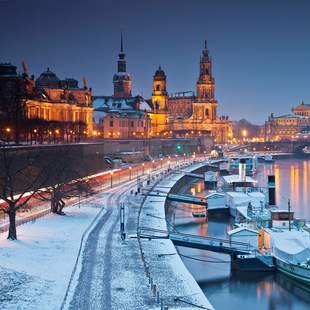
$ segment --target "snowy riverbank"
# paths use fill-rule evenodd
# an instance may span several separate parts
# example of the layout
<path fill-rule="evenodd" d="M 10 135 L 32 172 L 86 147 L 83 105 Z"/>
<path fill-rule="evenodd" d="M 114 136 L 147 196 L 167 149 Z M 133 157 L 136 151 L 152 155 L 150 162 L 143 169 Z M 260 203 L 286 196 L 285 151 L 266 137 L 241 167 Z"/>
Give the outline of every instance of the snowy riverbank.
<path fill-rule="evenodd" d="M 46 216 L 18 227 L 18 234 L 19 240 L 13 241 L 6 239 L 6 233 L 0 234 L 0 274 L 1 282 L 0 287 L 1 297 L 0 301 L 1 309 L 59 309 L 61 305 L 72 271 L 72 267 L 75 263 L 78 253 L 82 235 L 96 218 L 100 211 L 104 214 L 105 210 L 101 208 L 105 194 L 100 194 L 82 203 L 80 209 L 76 204 L 66 208 L 66 216 L 61 216 L 50 214 Z"/>
<path fill-rule="evenodd" d="M 152 281 L 158 287 L 160 298 L 164 300 L 164 304 L 169 306 L 169 309 L 193 309 L 199 307 L 203 309 L 214 309 L 190 273 L 186 268 L 178 254 L 172 242 L 168 239 L 141 239 L 142 248 Z M 152 196 L 148 196 L 145 201 L 142 210 L 140 220 L 140 227 L 146 227 L 150 229 L 167 231 L 167 223 L 165 217 L 165 206 L 166 196 L 174 185 L 185 175 L 183 173 L 173 172 L 169 176 L 155 186 L 153 192 L 160 191 L 160 197 Z M 203 166 L 203 164 L 198 163 L 182 169 L 185 172 L 191 172 Z M 159 236 L 163 233 L 157 232 Z"/>

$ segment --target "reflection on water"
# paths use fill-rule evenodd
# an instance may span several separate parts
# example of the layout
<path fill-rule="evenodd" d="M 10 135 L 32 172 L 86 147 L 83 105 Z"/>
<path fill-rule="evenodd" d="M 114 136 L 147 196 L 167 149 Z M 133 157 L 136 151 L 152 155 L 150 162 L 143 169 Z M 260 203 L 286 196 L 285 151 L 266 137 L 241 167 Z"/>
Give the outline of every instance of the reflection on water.
<path fill-rule="evenodd" d="M 198 282 L 204 292 L 216 309 L 248 309 L 253 310 L 276 309 L 283 309 L 298 310 L 309 309 L 310 299 L 310 288 L 307 289 L 300 284 L 280 273 L 236 273 L 231 271 L 230 259 L 228 255 L 193 249 L 178 247 L 179 253 L 194 258 L 195 260 L 183 257 L 183 261 Z M 275 174 L 277 189 L 277 202 L 282 208 L 287 207 L 287 199 L 290 197 L 296 216 L 310 220 L 309 184 L 310 170 L 310 160 L 284 159 L 271 164 L 261 164 L 257 176 L 260 186 L 266 186 L 268 174 Z M 193 218 L 191 212 L 196 207 L 188 204 L 171 203 L 168 213 L 175 209 L 175 225 L 177 230 L 188 233 L 213 236 L 227 239 L 227 233 L 232 227 L 233 221 L 226 212 L 209 214 L 207 219 L 201 219 Z M 198 196 L 204 194 L 203 182 L 188 185 L 183 191 L 187 193 L 194 193 Z"/>
<path fill-rule="evenodd" d="M 288 199 L 291 199 L 291 205 L 296 217 L 303 218 L 310 220 L 310 202 L 309 198 L 310 186 L 310 160 L 289 158 L 287 159 L 279 160 L 272 164 L 261 164 L 258 171 L 257 178 L 260 185 L 265 186 L 267 185 L 267 175 L 274 173 L 276 184 L 276 197 L 277 205 L 282 208 L 287 208 Z"/>

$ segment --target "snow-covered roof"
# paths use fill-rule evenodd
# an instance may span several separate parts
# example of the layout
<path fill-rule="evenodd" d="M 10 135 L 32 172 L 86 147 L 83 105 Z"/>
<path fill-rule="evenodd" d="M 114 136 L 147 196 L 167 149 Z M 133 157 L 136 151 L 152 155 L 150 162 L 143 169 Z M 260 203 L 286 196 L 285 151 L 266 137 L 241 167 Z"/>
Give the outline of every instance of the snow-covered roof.
<path fill-rule="evenodd" d="M 242 192 L 233 191 L 229 192 L 226 192 L 225 194 L 231 197 L 236 198 L 245 198 L 249 199 L 249 197 L 246 193 Z"/>
<path fill-rule="evenodd" d="M 207 195 L 206 194 L 206 198 L 211 199 L 221 198 L 225 197 L 225 194 L 221 193 L 211 193 Z"/>
<path fill-rule="evenodd" d="M 124 111 L 134 110 L 137 111 L 135 105 L 138 101 L 139 105 L 139 111 L 144 111 L 149 112 L 152 110 L 151 107 L 148 102 L 144 100 L 141 96 L 121 98 L 111 96 L 93 97 L 93 108 L 96 110 L 103 110 Z"/>
<path fill-rule="evenodd" d="M 271 242 L 274 253 L 278 258 L 294 263 L 300 262 L 299 263 L 303 262 L 308 259 L 310 259 L 309 238 L 309 234 L 304 231 L 290 230 L 292 231 L 285 230 L 276 232 L 269 229 L 271 236 Z"/>
<path fill-rule="evenodd" d="M 239 182 L 243 182 L 240 178 L 240 176 L 238 175 L 226 175 L 228 176 L 223 176 L 223 180 L 227 183 L 230 184 Z M 250 183 L 257 183 L 257 181 L 251 177 L 250 176 L 246 176 L 245 181 L 245 182 Z"/>
<path fill-rule="evenodd" d="M 265 198 L 265 194 L 261 192 L 257 191 L 255 192 L 250 192 L 249 191 L 248 196 L 255 198 Z"/>
<path fill-rule="evenodd" d="M 272 117 L 277 119 L 284 118 L 290 118 L 292 119 L 297 118 L 305 118 L 305 116 L 293 114 L 286 114 L 284 115 L 276 116 Z"/>
<path fill-rule="evenodd" d="M 254 234 L 258 235 L 259 234 L 258 231 L 245 227 L 238 227 L 232 230 L 228 231 L 228 235 L 231 235 L 236 234 L 242 231 L 247 231 Z"/>

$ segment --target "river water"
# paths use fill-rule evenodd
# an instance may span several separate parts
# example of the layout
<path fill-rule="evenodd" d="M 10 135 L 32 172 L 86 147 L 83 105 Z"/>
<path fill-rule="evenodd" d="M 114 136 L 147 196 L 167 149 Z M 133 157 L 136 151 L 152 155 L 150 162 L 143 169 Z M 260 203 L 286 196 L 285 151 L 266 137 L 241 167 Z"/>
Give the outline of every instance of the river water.
<path fill-rule="evenodd" d="M 180 247 L 178 249 L 183 261 L 215 308 L 220 310 L 235 309 L 261 310 L 268 309 L 292 309 L 297 310 L 310 309 L 310 288 L 306 288 L 293 280 L 278 272 L 272 273 L 248 273 L 242 274 L 231 271 L 229 255 Z M 256 177 L 260 186 L 266 186 L 268 174 L 275 174 L 277 191 L 276 195 L 277 203 L 281 208 L 287 208 L 287 201 L 289 197 L 296 217 L 310 220 L 310 159 L 285 158 L 270 164 L 259 164 L 258 172 Z M 227 232 L 232 228 L 233 220 L 227 213 L 208 214 L 208 219 L 197 219 L 192 217 L 192 205 L 171 203 L 167 212 L 171 214 L 175 209 L 175 226 L 178 231 L 194 234 L 206 235 L 223 238 L 227 238 Z M 205 195 L 203 182 L 199 181 L 188 185 L 183 191 L 188 193 L 193 191 L 198 195 Z"/>

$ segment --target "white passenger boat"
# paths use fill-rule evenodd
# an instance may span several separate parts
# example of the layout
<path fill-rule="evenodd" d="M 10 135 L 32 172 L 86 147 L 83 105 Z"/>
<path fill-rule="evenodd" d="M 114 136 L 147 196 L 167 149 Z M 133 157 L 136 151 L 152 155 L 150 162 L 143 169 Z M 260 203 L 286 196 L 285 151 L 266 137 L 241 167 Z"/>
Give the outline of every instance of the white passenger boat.
<path fill-rule="evenodd" d="M 241 162 L 245 164 L 245 167 L 246 175 L 254 175 L 256 172 L 258 165 L 258 158 L 255 156 L 251 155 L 245 156 L 247 155 L 239 155 L 241 156 L 231 157 L 229 159 L 229 169 L 231 173 L 235 173 L 239 171 L 239 165 Z"/>
<path fill-rule="evenodd" d="M 310 258 L 308 261 L 301 263 L 294 264 L 276 257 L 275 260 L 276 264 L 276 268 L 280 271 L 293 278 L 301 282 L 310 286 Z"/>
<path fill-rule="evenodd" d="M 299 231 L 294 229 L 290 231 L 286 229 L 281 231 L 272 233 L 271 239 L 272 245 L 272 250 L 275 261 L 276 268 L 281 272 L 307 285 L 310 285 L 310 257 L 309 238 L 308 233 L 303 231 Z"/>

